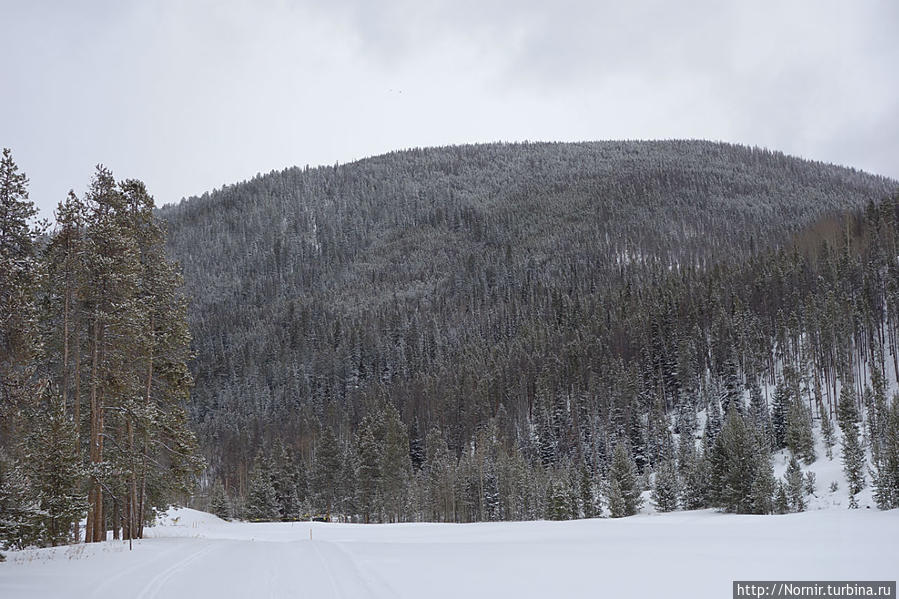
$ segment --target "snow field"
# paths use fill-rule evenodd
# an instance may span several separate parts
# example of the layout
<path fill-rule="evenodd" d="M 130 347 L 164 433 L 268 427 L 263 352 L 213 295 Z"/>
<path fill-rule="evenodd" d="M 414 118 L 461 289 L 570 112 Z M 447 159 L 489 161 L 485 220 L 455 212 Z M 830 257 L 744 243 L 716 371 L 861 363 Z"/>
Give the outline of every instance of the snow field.
<path fill-rule="evenodd" d="M 730 597 L 732 580 L 894 580 L 899 572 L 899 511 L 829 509 L 782 516 L 744 516 L 719 514 L 711 510 L 642 515 L 617 520 L 601 519 L 560 522 L 365 525 L 312 523 L 229 523 L 195 510 L 174 510 L 129 552 L 126 543 L 114 541 L 93 545 L 13 552 L 0 567 L 0 597 L 44 598 L 57 597 L 118 597 L 187 599 L 245 597 L 385 598 L 532 597 Z"/>

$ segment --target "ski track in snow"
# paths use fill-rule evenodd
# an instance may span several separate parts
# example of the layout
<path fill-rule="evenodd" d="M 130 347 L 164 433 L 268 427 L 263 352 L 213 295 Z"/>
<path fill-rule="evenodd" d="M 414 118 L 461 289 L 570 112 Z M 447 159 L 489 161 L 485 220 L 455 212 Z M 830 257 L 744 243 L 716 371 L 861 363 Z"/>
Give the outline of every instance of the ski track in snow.
<path fill-rule="evenodd" d="M 202 558 L 207 554 L 216 549 L 216 545 L 208 545 L 179 560 L 152 578 L 146 585 L 140 593 L 136 595 L 136 599 L 156 599 L 159 597 L 167 597 L 165 593 L 160 594 L 170 579 L 179 573 L 184 571 L 194 562 Z"/>

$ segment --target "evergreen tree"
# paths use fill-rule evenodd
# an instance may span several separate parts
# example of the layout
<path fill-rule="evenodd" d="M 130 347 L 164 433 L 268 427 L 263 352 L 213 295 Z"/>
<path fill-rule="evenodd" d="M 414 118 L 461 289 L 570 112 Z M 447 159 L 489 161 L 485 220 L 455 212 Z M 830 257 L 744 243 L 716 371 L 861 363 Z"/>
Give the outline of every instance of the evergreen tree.
<path fill-rule="evenodd" d="M 865 478 L 864 469 L 866 461 L 864 448 L 861 445 L 856 427 L 852 425 L 846 428 L 843 433 L 843 445 L 842 460 L 844 472 L 846 476 L 850 495 L 850 507 L 857 507 L 857 501 L 855 496 L 865 487 Z"/>
<path fill-rule="evenodd" d="M 710 475 L 710 470 L 707 455 L 708 451 L 697 452 L 692 438 L 686 438 L 682 436 L 680 441 L 678 463 L 679 470 L 683 483 L 681 502 L 684 509 L 692 510 L 708 507 Z"/>
<path fill-rule="evenodd" d="M 607 497 L 610 513 L 613 518 L 628 516 L 636 514 L 642 504 L 641 490 L 638 485 L 638 475 L 637 468 L 624 443 L 620 442 L 615 446 L 608 474 Z"/>
<path fill-rule="evenodd" d="M 593 518 L 597 515 L 598 511 L 596 503 L 596 495 L 594 491 L 595 484 L 593 478 L 590 467 L 584 463 L 580 470 L 580 479 L 579 483 L 581 512 L 584 518 Z"/>
<path fill-rule="evenodd" d="M 821 434 L 823 442 L 825 446 L 826 455 L 829 460 L 833 460 L 833 454 L 832 449 L 836 443 L 834 427 L 829 414 L 828 414 L 822 403 L 819 406 L 819 411 L 821 426 Z"/>
<path fill-rule="evenodd" d="M 373 514 L 379 513 L 380 509 L 379 495 L 381 486 L 380 466 L 381 460 L 380 449 L 375 439 L 373 428 L 369 421 L 368 425 L 364 424 L 360 430 L 358 439 L 359 469 L 357 473 L 359 507 L 365 523 L 370 522 Z"/>
<path fill-rule="evenodd" d="M 850 498 L 850 508 L 858 508 L 856 496 L 865 486 L 865 476 L 864 471 L 866 460 L 864 449 L 859 438 L 859 415 L 854 381 L 850 369 L 848 374 L 842 382 L 839 399 L 837 406 L 837 419 L 843 434 L 842 462 L 847 481 Z"/>
<path fill-rule="evenodd" d="M 224 520 L 229 520 L 231 516 L 231 509 L 229 501 L 221 481 L 216 481 L 212 487 L 210 493 L 210 505 L 209 509 L 212 514 Z"/>
<path fill-rule="evenodd" d="M 311 490 L 314 494 L 315 506 L 318 511 L 328 517 L 333 513 L 333 509 L 339 499 L 338 491 L 340 474 L 342 467 L 342 454 L 336 437 L 330 426 L 326 426 L 322 430 L 315 449 L 312 471 Z"/>
<path fill-rule="evenodd" d="M 569 500 L 569 491 L 566 479 L 557 475 L 552 477 L 547 492 L 548 496 L 546 501 L 547 509 L 546 517 L 551 520 L 567 520 L 572 518 Z"/>
<path fill-rule="evenodd" d="M 783 485 L 792 511 L 796 512 L 800 512 L 804 511 L 806 506 L 805 499 L 804 479 L 802 471 L 795 455 L 793 455 L 786 470 L 784 483 Z"/>
<path fill-rule="evenodd" d="M 785 490 L 784 485 L 780 482 L 776 482 L 776 491 L 773 504 L 774 506 L 774 512 L 778 514 L 787 514 L 790 510 L 789 499 Z"/>
<path fill-rule="evenodd" d="M 293 459 L 282 442 L 279 438 L 273 445 L 271 464 L 272 469 L 271 476 L 278 504 L 278 512 L 282 521 L 298 520 L 300 513 L 299 499 L 296 481 L 296 469 Z"/>
<path fill-rule="evenodd" d="M 880 458 L 875 467 L 872 477 L 875 501 L 880 509 L 891 509 L 899 507 L 899 396 L 894 396 L 888 411 L 884 416 L 883 437 L 881 443 Z"/>
<path fill-rule="evenodd" d="M 774 450 L 782 449 L 786 444 L 787 420 L 787 414 L 790 403 L 790 397 L 787 385 L 783 379 L 778 379 L 773 396 L 771 414 L 771 434 Z"/>
<path fill-rule="evenodd" d="M 38 521 L 39 499 L 29 483 L 26 471 L 31 456 L 22 455 L 22 440 L 35 420 L 42 416 L 37 406 L 42 383 L 37 376 L 37 363 L 40 353 L 40 341 L 36 321 L 35 295 L 40 277 L 35 245 L 40 231 L 30 225 L 37 211 L 28 196 L 27 177 L 18 170 L 9 149 L 3 149 L 0 161 L 0 453 L 3 457 L 0 467 L 0 547 L 4 543 L 13 548 L 40 542 L 42 537 Z"/>
<path fill-rule="evenodd" d="M 712 446 L 720 433 L 722 424 L 722 416 L 720 407 L 717 399 L 711 398 L 708 405 L 707 412 L 707 416 L 704 434 L 707 439 L 709 444 Z"/>
<path fill-rule="evenodd" d="M 658 511 L 663 512 L 673 511 L 677 508 L 680 491 L 680 485 L 674 460 L 667 458 L 661 465 L 656 475 L 653 486 L 651 498 Z"/>
<path fill-rule="evenodd" d="M 33 427 L 26 440 L 28 455 L 26 468 L 39 511 L 38 522 L 42 545 L 58 545 L 67 543 L 71 538 L 73 526 L 86 512 L 86 502 L 81 490 L 83 472 L 77 450 L 78 440 L 72 423 L 66 415 L 65 407 L 59 399 L 50 397 L 45 407 L 47 415 Z M 44 395 L 51 396 L 48 390 Z"/>
<path fill-rule="evenodd" d="M 844 433 L 850 429 L 857 430 L 860 419 L 855 391 L 855 385 L 851 375 L 842 382 L 839 399 L 837 406 L 837 417 L 840 428 Z"/>
<path fill-rule="evenodd" d="M 19 172 L 9 149 L 3 149 L 0 161 L 0 444 L 21 436 L 14 431 L 23 410 L 33 407 L 38 385 L 34 379 L 39 345 L 36 317 L 35 295 L 39 277 L 39 267 L 36 255 L 36 242 L 40 229 L 32 228 L 30 223 L 38 212 L 28 197 L 27 177 Z"/>
<path fill-rule="evenodd" d="M 32 491 L 29 486 L 27 478 L 20 467 L 7 457 L 0 453 L 0 549 L 8 548 L 19 549 L 40 543 L 41 533 L 39 525 L 40 509 Z"/>
<path fill-rule="evenodd" d="M 710 454 L 712 503 L 728 512 L 745 513 L 754 513 L 758 510 L 763 510 L 770 505 L 770 495 L 764 495 L 772 490 L 768 479 L 772 476 L 770 460 L 766 444 L 760 431 L 747 424 L 736 410 L 731 410 L 720 434 L 713 447 Z"/>
<path fill-rule="evenodd" d="M 391 521 L 398 521 L 403 517 L 411 468 L 408 449 L 409 445 L 408 435 L 397 411 L 391 404 L 387 403 L 383 407 L 381 420 L 382 426 L 381 445 L 383 450 L 380 466 L 381 487 L 380 492 L 386 517 Z"/>
<path fill-rule="evenodd" d="M 813 463 L 816 459 L 810 413 L 802 400 L 797 398 L 790 403 L 787 415 L 784 442 L 786 446 L 793 454 L 801 459 L 807 464 Z"/>
<path fill-rule="evenodd" d="M 275 521 L 280 519 L 280 507 L 274 483 L 272 477 L 272 470 L 270 462 L 260 452 L 257 456 L 253 470 L 250 475 L 248 486 L 248 492 L 245 513 L 247 519 L 253 521 Z"/>
<path fill-rule="evenodd" d="M 771 425 L 771 419 L 768 408 L 760 389 L 758 385 L 754 383 L 750 388 L 750 404 L 749 411 L 752 422 L 756 428 L 762 432 L 767 440 L 771 441 L 772 436 Z"/>

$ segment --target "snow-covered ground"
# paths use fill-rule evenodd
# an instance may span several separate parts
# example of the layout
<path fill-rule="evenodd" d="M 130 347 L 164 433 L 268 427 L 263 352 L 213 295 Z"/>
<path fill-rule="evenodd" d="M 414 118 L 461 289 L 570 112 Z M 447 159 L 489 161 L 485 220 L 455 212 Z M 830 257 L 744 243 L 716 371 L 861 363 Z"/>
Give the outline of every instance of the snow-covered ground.
<path fill-rule="evenodd" d="M 190 509 L 172 510 L 164 524 L 149 529 L 149 538 L 135 543 L 132 551 L 119 541 L 9 553 L 7 563 L 0 564 L 0 598 L 109 597 L 188 599 L 239 597 L 403 597 L 517 597 L 730 597 L 732 580 L 894 580 L 899 572 L 899 509 L 887 512 L 835 508 L 781 516 L 737 516 L 705 511 L 639 515 L 631 518 L 519 523 L 359 525 L 320 523 L 230 523 Z"/>

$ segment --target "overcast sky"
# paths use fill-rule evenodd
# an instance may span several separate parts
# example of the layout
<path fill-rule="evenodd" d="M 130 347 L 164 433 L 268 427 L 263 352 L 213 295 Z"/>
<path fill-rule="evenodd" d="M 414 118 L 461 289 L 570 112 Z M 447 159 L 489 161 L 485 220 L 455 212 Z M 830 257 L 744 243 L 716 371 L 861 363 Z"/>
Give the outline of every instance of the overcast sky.
<path fill-rule="evenodd" d="M 0 82 L 0 140 L 31 179 L 31 196 L 47 216 L 70 188 L 83 192 L 98 162 L 110 167 L 117 178 L 143 178 L 160 205 L 286 166 L 342 163 L 396 149 L 486 141 L 705 138 L 757 145 L 899 178 L 899 2 L 855 0 L 794 2 L 789 0 L 691 1 L 495 1 L 491 0 L 329 1 L 82 1 L 0 0 L 0 44 L 3 60 Z"/>

